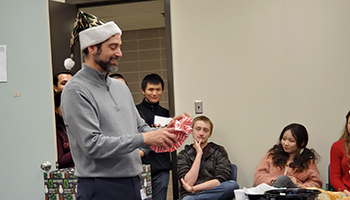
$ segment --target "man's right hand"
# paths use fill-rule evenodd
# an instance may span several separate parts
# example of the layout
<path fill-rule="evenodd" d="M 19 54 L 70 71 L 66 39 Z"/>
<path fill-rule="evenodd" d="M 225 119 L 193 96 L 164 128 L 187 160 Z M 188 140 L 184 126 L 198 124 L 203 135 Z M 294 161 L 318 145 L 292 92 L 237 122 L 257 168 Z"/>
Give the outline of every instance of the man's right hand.
<path fill-rule="evenodd" d="M 198 154 L 202 155 L 203 153 L 202 147 L 200 146 L 202 139 L 201 137 L 198 142 L 197 140 L 196 142 L 195 138 L 193 141 L 194 141 L 193 145 L 197 153 Z"/>
<path fill-rule="evenodd" d="M 144 143 L 149 145 L 156 146 L 161 146 L 164 148 L 173 147 L 174 143 L 177 143 L 177 139 L 174 133 L 173 135 L 174 130 L 175 132 L 175 128 L 164 128 L 154 131 L 143 133 Z"/>

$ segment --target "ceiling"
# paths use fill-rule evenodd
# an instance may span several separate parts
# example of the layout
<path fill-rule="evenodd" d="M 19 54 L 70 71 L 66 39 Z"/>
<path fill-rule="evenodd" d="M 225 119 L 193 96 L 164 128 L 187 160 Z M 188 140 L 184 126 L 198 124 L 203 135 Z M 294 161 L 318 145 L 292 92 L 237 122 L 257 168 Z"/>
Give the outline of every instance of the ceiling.
<path fill-rule="evenodd" d="M 124 31 L 131 30 L 145 29 L 154 28 L 165 27 L 165 20 L 163 16 L 164 10 L 164 0 L 151 0 L 153 1 L 148 1 L 128 3 L 107 5 L 90 7 L 84 7 L 79 10 L 90 13 L 106 21 L 113 21 L 117 23 L 120 28 Z"/>

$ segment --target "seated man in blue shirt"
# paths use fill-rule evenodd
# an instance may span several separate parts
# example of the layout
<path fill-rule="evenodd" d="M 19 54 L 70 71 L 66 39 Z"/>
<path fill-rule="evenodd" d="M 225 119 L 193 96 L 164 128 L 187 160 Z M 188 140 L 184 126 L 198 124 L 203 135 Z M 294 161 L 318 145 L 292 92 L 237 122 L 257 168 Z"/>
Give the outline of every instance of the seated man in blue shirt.
<path fill-rule="evenodd" d="M 178 175 L 182 185 L 180 189 L 180 195 L 183 200 L 194 200 L 198 199 L 203 200 L 232 200 L 234 197 L 234 190 L 239 188 L 238 184 L 235 181 L 231 180 L 231 170 L 232 172 L 231 164 L 226 151 L 222 146 L 208 141 L 212 134 L 213 124 L 209 118 L 205 116 L 198 116 L 193 121 L 192 130 L 193 140 L 193 144 L 184 146 L 186 147 L 178 155 Z"/>

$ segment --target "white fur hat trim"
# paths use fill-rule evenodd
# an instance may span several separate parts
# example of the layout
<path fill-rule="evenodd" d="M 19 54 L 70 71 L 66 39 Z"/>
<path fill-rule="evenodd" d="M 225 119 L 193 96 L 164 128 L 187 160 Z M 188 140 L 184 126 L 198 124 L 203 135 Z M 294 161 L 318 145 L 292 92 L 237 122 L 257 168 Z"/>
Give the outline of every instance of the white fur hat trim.
<path fill-rule="evenodd" d="M 116 24 L 112 21 L 111 21 L 102 25 L 94 27 L 89 28 L 80 32 L 79 35 L 80 46 L 81 50 L 83 50 L 88 47 L 94 45 L 98 44 L 105 41 L 115 34 L 119 34 L 122 35 L 122 32 L 118 25 Z"/>

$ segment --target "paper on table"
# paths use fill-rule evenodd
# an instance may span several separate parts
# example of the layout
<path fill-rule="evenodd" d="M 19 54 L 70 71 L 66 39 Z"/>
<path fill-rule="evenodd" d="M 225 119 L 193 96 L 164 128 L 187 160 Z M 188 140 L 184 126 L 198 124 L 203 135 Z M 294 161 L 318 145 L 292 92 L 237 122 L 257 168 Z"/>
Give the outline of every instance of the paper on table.
<path fill-rule="evenodd" d="M 283 188 L 277 188 L 269 185 L 265 183 L 263 183 L 255 187 L 249 188 L 242 188 L 245 189 L 245 193 L 248 194 L 264 194 L 264 192 L 269 191 L 267 190 L 278 189 L 285 189 Z"/>
<path fill-rule="evenodd" d="M 235 199 L 238 200 L 246 200 L 249 198 L 245 195 L 251 194 L 249 195 L 263 195 L 265 191 L 271 190 L 274 189 L 281 189 L 279 188 L 273 187 L 266 184 L 267 183 L 263 183 L 255 187 L 249 188 L 238 189 L 234 190 L 235 195 Z"/>
<path fill-rule="evenodd" d="M 161 126 L 164 126 L 168 124 L 172 119 L 173 118 L 164 117 L 155 115 L 154 120 L 154 124 L 161 124 Z"/>

